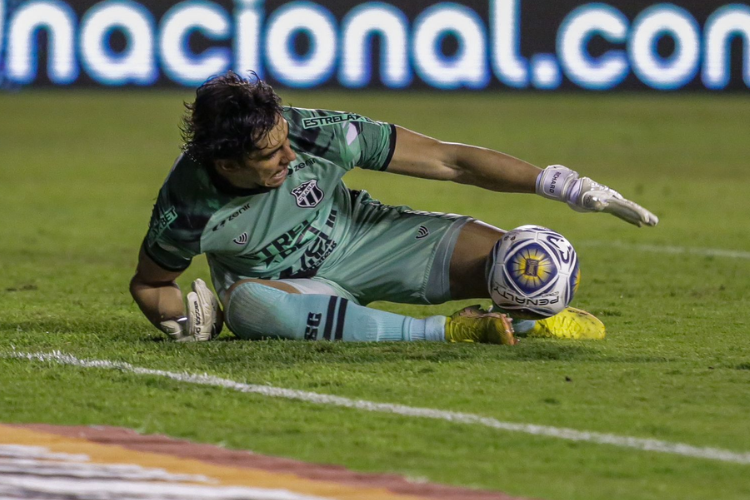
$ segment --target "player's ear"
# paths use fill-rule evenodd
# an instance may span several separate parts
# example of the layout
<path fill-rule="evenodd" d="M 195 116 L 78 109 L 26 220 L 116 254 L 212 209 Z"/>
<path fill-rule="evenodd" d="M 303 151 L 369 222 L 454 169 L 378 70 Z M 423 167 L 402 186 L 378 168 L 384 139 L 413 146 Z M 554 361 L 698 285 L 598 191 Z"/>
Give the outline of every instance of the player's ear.
<path fill-rule="evenodd" d="M 239 169 L 239 165 L 236 161 L 232 160 L 224 159 L 215 160 L 214 164 L 217 171 L 225 173 L 230 173 Z"/>

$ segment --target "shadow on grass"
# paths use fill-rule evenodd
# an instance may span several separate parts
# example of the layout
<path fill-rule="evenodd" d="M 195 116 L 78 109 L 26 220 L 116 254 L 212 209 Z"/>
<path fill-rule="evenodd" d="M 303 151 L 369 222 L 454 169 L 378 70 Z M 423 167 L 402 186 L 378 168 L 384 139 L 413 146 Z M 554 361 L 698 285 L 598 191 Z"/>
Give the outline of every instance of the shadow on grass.
<path fill-rule="evenodd" d="M 17 322 L 7 321 L 0 321 L 0 332 L 16 333 L 22 335 L 42 334 L 47 335 L 71 335 L 84 337 L 89 336 L 104 340 L 108 338 L 115 339 L 158 344 L 171 341 L 163 334 L 144 320 L 127 318 L 93 318 L 47 318 Z M 224 334 L 213 342 L 235 342 L 241 340 L 230 334 Z"/>
<path fill-rule="evenodd" d="M 233 358 L 269 362 L 278 365 L 292 365 L 302 362 L 353 364 L 404 363 L 488 363 L 548 361 L 602 363 L 667 363 L 675 360 L 662 356 L 606 350 L 600 343 L 541 339 L 523 339 L 519 346 L 513 347 L 472 344 L 429 343 L 425 342 L 350 343 L 321 341 L 316 342 L 272 339 L 255 341 L 243 341 L 226 331 L 214 342 L 181 344 L 189 351 L 223 359 Z M 143 346 L 170 343 L 169 339 L 139 318 L 125 317 L 100 317 L 67 318 L 48 317 L 17 322 L 0 320 L 0 331 L 6 340 L 36 343 L 36 335 L 43 335 L 42 339 L 56 343 L 53 336 L 62 335 L 76 337 L 87 343 L 131 342 Z M 743 364 L 736 369 L 747 370 L 749 365 Z"/>
<path fill-rule="evenodd" d="M 522 348 L 512 350 L 512 357 L 509 361 L 577 361 L 591 363 L 625 363 L 629 364 L 650 363 L 668 363 L 676 360 L 665 356 L 644 354 L 625 354 L 618 350 L 607 350 L 600 348 L 601 344 L 597 341 L 584 341 L 550 340 L 527 340 L 523 343 Z"/>
<path fill-rule="evenodd" d="M 157 330 L 142 321 L 134 321 L 129 318 L 107 317 L 98 317 L 94 315 L 88 318 L 74 317 L 70 318 L 54 317 L 47 317 L 38 319 L 19 321 L 0 321 L 0 332 L 24 334 L 66 335 L 127 338 L 131 339 L 159 341 L 166 340 Z"/>
<path fill-rule="evenodd" d="M 314 342 L 267 339 L 259 341 L 238 342 L 236 346 L 240 355 L 258 359 L 272 360 L 277 364 L 293 364 L 301 362 L 352 364 L 370 364 L 389 363 L 398 364 L 420 362 L 432 364 L 463 363 L 482 363 L 523 362 L 547 360 L 571 361 L 581 359 L 590 360 L 598 357 L 598 352 L 578 343 L 546 342 L 534 345 L 530 342 L 522 347 L 489 346 L 487 345 L 411 342 L 368 343 Z"/>
<path fill-rule="evenodd" d="M 567 343 L 562 343 L 566 341 L 549 342 L 549 341 L 540 342 L 525 340 L 521 348 L 513 350 L 510 360 L 521 361 L 528 361 L 551 360 L 569 361 L 583 358 L 592 359 L 597 351 L 590 348 L 583 344 L 577 342 L 573 344 Z"/>

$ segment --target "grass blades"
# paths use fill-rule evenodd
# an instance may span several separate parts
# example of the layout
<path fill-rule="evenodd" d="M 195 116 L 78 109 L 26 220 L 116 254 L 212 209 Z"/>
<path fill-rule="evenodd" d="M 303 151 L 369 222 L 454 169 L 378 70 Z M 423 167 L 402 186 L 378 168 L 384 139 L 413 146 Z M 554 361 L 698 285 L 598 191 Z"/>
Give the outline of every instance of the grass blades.
<path fill-rule="evenodd" d="M 637 229 L 606 215 L 578 214 L 561 205 L 532 196 L 496 194 L 469 187 L 356 170 L 345 177 L 349 187 L 366 189 L 385 203 L 406 204 L 418 209 L 468 214 L 507 229 L 531 222 L 551 227 L 569 237 L 581 256 L 583 278 L 575 305 L 597 314 L 609 327 L 606 342 L 528 340 L 513 348 L 478 345 L 408 344 L 342 344 L 273 341 L 243 342 L 226 333 L 216 342 L 192 345 L 168 343 L 142 316 L 126 291 L 158 188 L 179 151 L 178 124 L 185 92 L 61 92 L 0 94 L 0 184 L 5 188 L 0 199 L 0 353 L 61 351 L 83 358 L 122 361 L 149 368 L 211 374 L 235 380 L 382 402 L 478 414 L 504 421 L 562 427 L 750 452 L 750 332 L 750 258 L 660 251 L 663 246 L 747 252 L 750 247 L 747 161 L 750 103 L 744 96 L 548 95 L 486 94 L 282 93 L 293 105 L 348 110 L 402 125 L 442 139 L 496 148 L 540 165 L 563 163 L 614 188 L 658 214 L 662 223 L 655 229 Z M 481 427 L 316 405 L 181 383 L 158 377 L 0 358 L 0 421 L 118 425 L 237 448 L 370 471 L 383 471 L 548 500 L 581 499 L 750 498 L 750 466 L 512 433 Z M 379 303 L 374 306 L 415 317 L 451 313 L 469 302 L 426 307 Z M 184 290 L 194 278 L 208 276 L 204 260 L 199 259 L 179 281 Z"/>

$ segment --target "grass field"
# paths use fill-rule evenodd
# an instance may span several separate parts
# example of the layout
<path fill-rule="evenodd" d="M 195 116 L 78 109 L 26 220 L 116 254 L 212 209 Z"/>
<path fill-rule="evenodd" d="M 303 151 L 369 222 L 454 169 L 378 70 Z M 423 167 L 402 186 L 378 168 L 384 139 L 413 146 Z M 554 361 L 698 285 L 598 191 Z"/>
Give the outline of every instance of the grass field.
<path fill-rule="evenodd" d="M 739 453 L 750 453 L 750 196 L 750 100 L 745 96 L 550 95 L 458 94 L 281 93 L 293 105 L 350 110 L 446 139 L 496 148 L 541 165 L 561 162 L 617 189 L 661 216 L 656 229 L 636 229 L 610 216 L 575 213 L 564 206 L 532 196 L 503 195 L 466 187 L 358 171 L 346 176 L 350 187 L 365 188 L 384 202 L 471 215 L 508 229 L 528 222 L 549 226 L 565 234 L 580 251 L 583 279 L 575 304 L 599 315 L 608 325 L 608 339 L 602 342 L 526 341 L 514 348 L 480 345 L 404 344 L 354 345 L 275 341 L 243 342 L 226 333 L 216 342 L 191 345 L 166 342 L 140 314 L 126 289 L 157 191 L 179 149 L 178 122 L 185 93 L 25 92 L 0 95 L 0 318 L 0 422 L 118 425 L 236 448 L 371 471 L 393 472 L 438 482 L 491 489 L 544 500 L 750 498 L 750 465 L 533 436 L 476 426 L 343 409 L 179 383 L 162 378 L 9 359 L 10 351 L 45 352 L 57 350 L 83 358 L 123 361 L 148 368 L 207 373 L 235 380 L 382 402 L 478 414 L 503 421 L 546 425 L 725 449 Z M 420 307 L 381 303 L 376 306 L 417 316 L 453 312 L 460 304 Z M 202 258 L 180 279 L 183 289 L 196 277 L 208 277 Z"/>

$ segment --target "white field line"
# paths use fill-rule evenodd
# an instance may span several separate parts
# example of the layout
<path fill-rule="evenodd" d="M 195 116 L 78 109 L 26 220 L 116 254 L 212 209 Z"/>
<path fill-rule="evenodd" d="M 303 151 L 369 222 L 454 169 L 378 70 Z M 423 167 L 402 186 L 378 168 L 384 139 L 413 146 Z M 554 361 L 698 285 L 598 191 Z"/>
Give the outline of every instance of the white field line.
<path fill-rule="evenodd" d="M 687 254 L 701 256 L 706 256 L 739 259 L 750 259 L 750 252 L 744 251 L 694 247 L 671 246 L 661 245 L 639 244 L 632 244 L 616 241 L 583 241 L 577 244 L 583 247 L 601 247 L 614 248 L 626 250 L 647 252 L 671 254 Z"/>
<path fill-rule="evenodd" d="M 442 420 L 461 424 L 478 425 L 501 430 L 573 441 L 605 444 L 645 451 L 651 451 L 712 460 L 742 464 L 750 464 L 750 452 L 738 452 L 708 447 L 698 447 L 687 444 L 593 432 L 539 425 L 505 422 L 491 418 L 473 414 L 407 406 L 397 404 L 379 403 L 305 391 L 242 383 L 205 374 L 182 373 L 151 369 L 134 366 L 128 363 L 105 360 L 86 360 L 56 351 L 49 353 L 29 353 L 12 351 L 5 353 L 0 353 L 0 357 L 23 359 L 33 361 L 44 361 L 87 368 L 113 369 L 140 375 L 158 376 L 185 383 L 224 388 L 240 392 L 307 402 L 403 416 Z"/>

